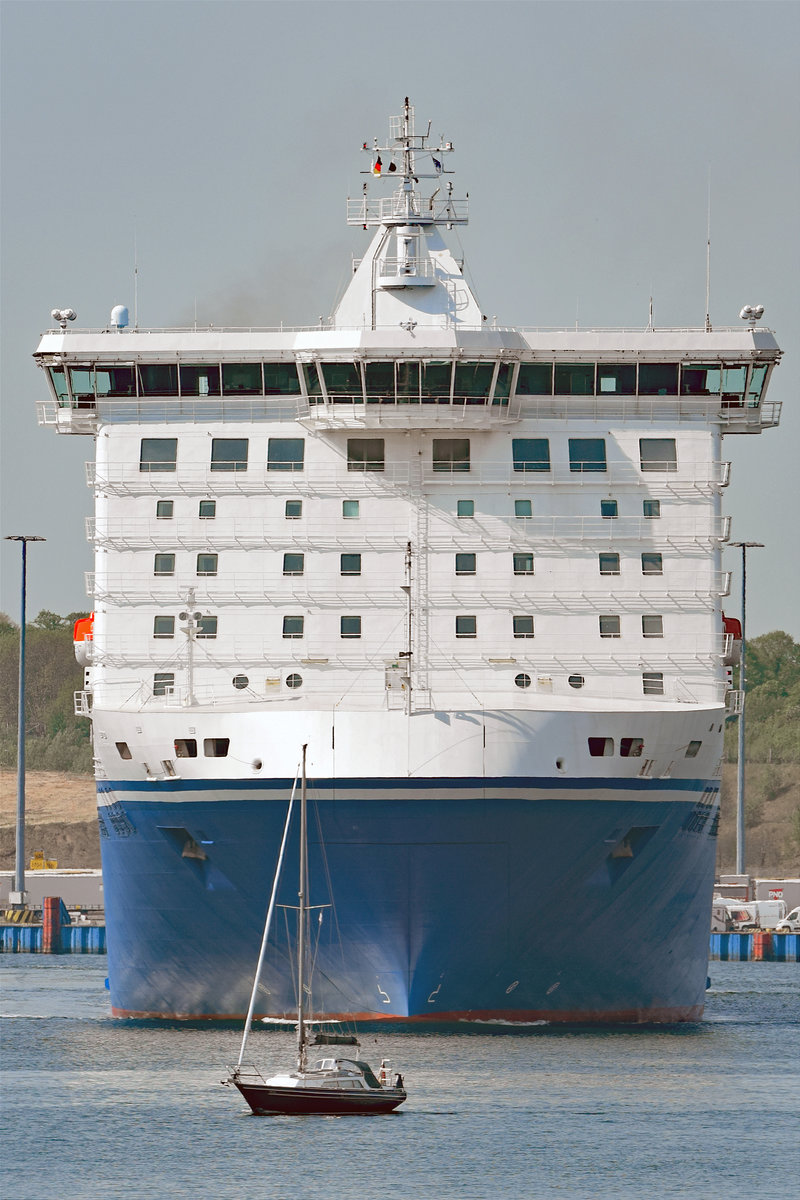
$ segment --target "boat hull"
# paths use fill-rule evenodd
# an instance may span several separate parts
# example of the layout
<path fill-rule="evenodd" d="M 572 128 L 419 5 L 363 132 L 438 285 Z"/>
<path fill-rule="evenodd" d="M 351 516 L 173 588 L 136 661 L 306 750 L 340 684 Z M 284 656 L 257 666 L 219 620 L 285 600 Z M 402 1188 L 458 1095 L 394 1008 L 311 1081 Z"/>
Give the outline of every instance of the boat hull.
<path fill-rule="evenodd" d="M 381 1114 L 392 1112 L 406 1100 L 406 1092 L 402 1089 L 365 1089 L 351 1092 L 333 1089 L 305 1087 L 281 1087 L 268 1084 L 246 1083 L 234 1078 L 233 1082 L 255 1115 L 358 1115 Z"/>
<path fill-rule="evenodd" d="M 314 1012 L 321 1016 L 356 1016 L 360 1022 L 668 1022 L 697 1020 L 702 1016 L 708 952 L 708 926 L 715 859 L 718 786 L 717 780 L 522 780 L 317 780 L 310 792 L 311 905 L 322 905 L 314 924 Z M 176 780 L 132 787 L 108 782 L 99 786 L 112 1008 L 118 1016 L 176 1019 L 240 1019 L 247 1006 L 291 783 L 234 787 Z M 263 970 L 256 1015 L 292 1014 L 296 1005 L 290 950 L 292 915 L 278 909 Z M 278 904 L 297 904 L 296 868 L 285 865 Z M 290 846 L 286 864 L 297 861 Z"/>

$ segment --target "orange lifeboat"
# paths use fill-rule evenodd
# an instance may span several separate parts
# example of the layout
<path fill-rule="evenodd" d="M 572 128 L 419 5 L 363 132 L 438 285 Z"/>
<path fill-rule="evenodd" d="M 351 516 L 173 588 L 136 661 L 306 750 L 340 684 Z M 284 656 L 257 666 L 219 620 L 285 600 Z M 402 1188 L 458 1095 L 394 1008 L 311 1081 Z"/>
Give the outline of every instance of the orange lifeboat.
<path fill-rule="evenodd" d="M 73 640 L 74 649 L 76 660 L 80 665 L 85 666 L 91 662 L 93 643 L 93 630 L 94 612 L 88 617 L 79 619 L 74 623 Z"/>
<path fill-rule="evenodd" d="M 725 650 L 723 662 L 727 666 L 732 666 L 739 663 L 741 656 L 742 634 L 741 622 L 737 619 L 728 617 L 723 614 L 723 632 L 725 636 Z"/>

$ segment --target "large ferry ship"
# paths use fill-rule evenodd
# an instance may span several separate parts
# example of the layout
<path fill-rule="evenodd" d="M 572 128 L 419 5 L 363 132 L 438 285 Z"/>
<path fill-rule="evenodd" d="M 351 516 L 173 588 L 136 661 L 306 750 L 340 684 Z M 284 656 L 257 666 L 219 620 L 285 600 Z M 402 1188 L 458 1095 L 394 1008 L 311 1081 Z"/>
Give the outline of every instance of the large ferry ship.
<path fill-rule="evenodd" d="M 738 704 L 728 678 L 738 631 L 721 609 L 730 584 L 720 556 L 730 530 L 721 499 L 731 477 L 721 439 L 778 425 L 779 405 L 764 398 L 780 349 L 751 308 L 736 328 L 555 330 L 504 327 L 484 316 L 444 235 L 467 220 L 467 202 L 454 194 L 449 143 L 417 132 L 408 100 L 384 142 L 363 143 L 364 192 L 347 202 L 347 222 L 375 233 L 330 319 L 300 329 L 140 329 L 118 305 L 107 329 L 73 328 L 71 310 L 57 310 L 35 353 L 49 386 L 40 422 L 95 442 L 87 480 L 94 493 L 92 622 L 76 631 L 76 649 L 87 667 L 75 709 L 93 720 L 113 1013 L 122 1016 L 178 1018 L 239 1017 L 246 1011 L 271 878 L 302 745 L 307 743 L 316 932 L 315 1014 L 375 1020 L 612 1022 L 697 1020 L 703 1010 L 724 720 Z M 276 1015 L 296 1008 L 285 916 L 266 952 L 261 1012 Z M 279 903 L 297 903 L 297 884 L 288 873 Z"/>

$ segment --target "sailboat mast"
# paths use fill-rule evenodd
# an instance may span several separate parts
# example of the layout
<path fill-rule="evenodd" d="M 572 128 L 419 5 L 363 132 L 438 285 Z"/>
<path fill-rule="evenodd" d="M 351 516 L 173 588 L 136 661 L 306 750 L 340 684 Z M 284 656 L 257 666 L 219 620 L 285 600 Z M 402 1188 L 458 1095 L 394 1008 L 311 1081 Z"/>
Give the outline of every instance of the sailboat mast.
<path fill-rule="evenodd" d="M 298 1070 L 304 1070 L 306 1053 L 304 1019 L 305 976 L 307 908 L 307 808 L 306 763 L 307 744 L 303 744 L 302 751 L 301 811 L 300 832 L 300 854 L 298 912 L 299 929 L 298 934 Z"/>

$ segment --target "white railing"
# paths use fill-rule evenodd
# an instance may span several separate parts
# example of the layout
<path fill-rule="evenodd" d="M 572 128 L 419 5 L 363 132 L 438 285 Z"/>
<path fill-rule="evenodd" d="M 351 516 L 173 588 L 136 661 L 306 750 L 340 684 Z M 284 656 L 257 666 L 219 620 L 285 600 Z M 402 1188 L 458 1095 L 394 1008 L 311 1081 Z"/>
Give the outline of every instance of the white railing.
<path fill-rule="evenodd" d="M 654 494 L 716 491 L 730 482 L 730 463 L 726 461 L 684 462 L 679 469 L 642 470 L 638 461 L 622 459 L 607 461 L 605 470 L 592 469 L 572 470 L 568 461 L 553 462 L 549 470 L 515 470 L 509 461 L 473 461 L 465 471 L 456 464 L 445 467 L 399 461 L 385 463 L 383 470 L 348 469 L 348 464 L 305 464 L 302 470 L 269 470 L 265 462 L 247 464 L 247 470 L 212 471 L 209 465 L 190 464 L 173 471 L 141 471 L 138 462 L 86 463 L 87 484 L 117 494 L 221 494 L 240 493 L 303 494 L 360 490 L 407 487 L 417 478 L 425 487 L 482 486 L 543 488 L 557 486 L 604 488 L 608 486 L 645 485 Z"/>
<path fill-rule="evenodd" d="M 389 196 L 352 198 L 347 198 L 346 220 L 349 225 L 401 224 L 407 222 L 412 224 L 429 223 L 468 224 L 469 201 L 450 199 L 446 194 L 439 198 L 425 198 L 414 193 L 411 200 L 412 210 L 409 215 L 407 194 L 401 189 Z"/>

